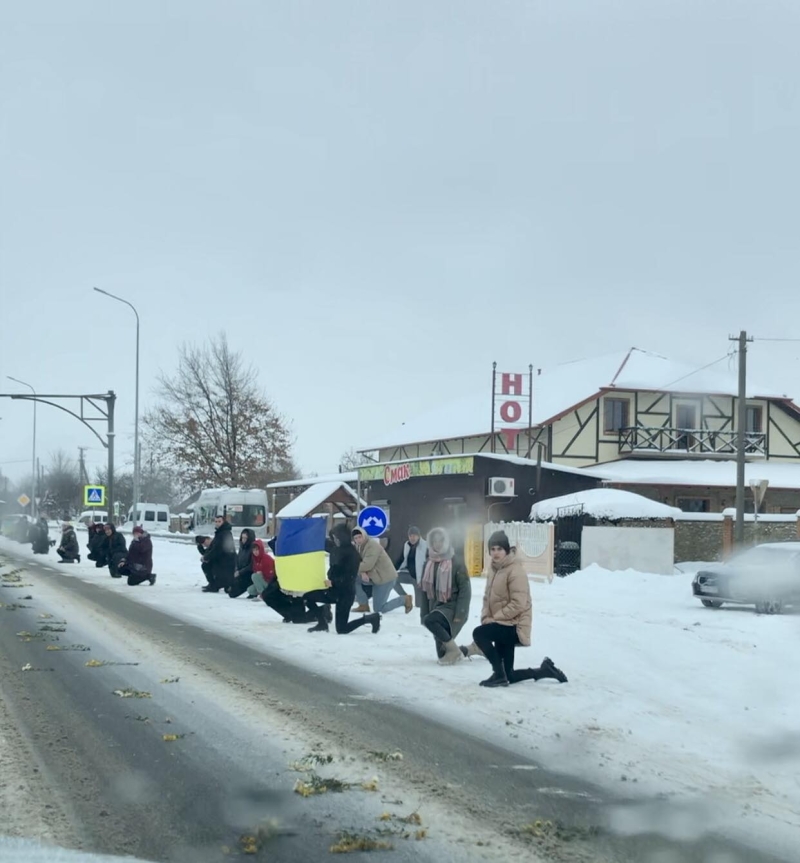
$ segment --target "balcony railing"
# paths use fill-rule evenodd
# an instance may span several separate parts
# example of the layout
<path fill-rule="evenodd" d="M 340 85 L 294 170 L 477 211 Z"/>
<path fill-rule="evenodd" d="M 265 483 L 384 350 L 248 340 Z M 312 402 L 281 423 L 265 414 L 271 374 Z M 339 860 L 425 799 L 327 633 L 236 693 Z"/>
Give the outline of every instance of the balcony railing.
<path fill-rule="evenodd" d="M 650 455 L 657 453 L 673 453 L 687 456 L 718 457 L 735 457 L 737 450 L 737 432 L 728 430 L 724 431 L 716 431 L 705 429 L 695 429 L 691 430 L 663 427 L 630 427 L 619 430 L 619 453 Z M 745 432 L 745 447 L 747 455 L 766 456 L 766 434 L 757 432 Z"/>

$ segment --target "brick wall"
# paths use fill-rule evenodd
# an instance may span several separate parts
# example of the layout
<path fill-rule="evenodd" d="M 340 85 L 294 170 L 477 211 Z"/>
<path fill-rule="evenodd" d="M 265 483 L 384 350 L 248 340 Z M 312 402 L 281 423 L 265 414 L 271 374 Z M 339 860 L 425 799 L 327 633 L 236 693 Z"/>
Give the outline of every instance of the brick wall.
<path fill-rule="evenodd" d="M 732 548 L 733 532 L 733 519 L 720 516 L 704 517 L 706 518 L 677 518 L 675 525 L 675 562 L 720 560 L 726 557 Z M 800 523 L 795 519 L 771 519 L 767 516 L 761 516 L 756 523 L 751 517 L 745 520 L 744 531 L 744 540 L 746 545 L 753 545 L 766 542 L 797 541 L 800 537 Z"/>
<path fill-rule="evenodd" d="M 675 562 L 679 563 L 687 561 L 709 561 L 721 559 L 723 550 L 723 524 L 721 519 L 710 521 L 686 521 L 678 519 L 675 524 Z"/>

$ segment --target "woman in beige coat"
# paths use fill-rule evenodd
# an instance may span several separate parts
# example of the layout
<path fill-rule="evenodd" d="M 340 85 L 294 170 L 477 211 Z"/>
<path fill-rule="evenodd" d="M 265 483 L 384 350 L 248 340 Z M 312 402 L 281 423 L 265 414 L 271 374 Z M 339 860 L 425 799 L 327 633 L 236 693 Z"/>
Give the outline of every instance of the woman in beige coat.
<path fill-rule="evenodd" d="M 488 545 L 491 562 L 483 602 L 481 625 L 473 631 L 474 642 L 493 667 L 493 675 L 479 684 L 488 687 L 506 686 L 525 680 L 555 679 L 562 683 L 567 682 L 566 677 L 547 656 L 538 669 L 514 670 L 514 654 L 516 646 L 529 646 L 531 642 L 532 605 L 528 578 L 521 563 L 517 560 L 504 531 L 497 531 L 490 537 Z"/>

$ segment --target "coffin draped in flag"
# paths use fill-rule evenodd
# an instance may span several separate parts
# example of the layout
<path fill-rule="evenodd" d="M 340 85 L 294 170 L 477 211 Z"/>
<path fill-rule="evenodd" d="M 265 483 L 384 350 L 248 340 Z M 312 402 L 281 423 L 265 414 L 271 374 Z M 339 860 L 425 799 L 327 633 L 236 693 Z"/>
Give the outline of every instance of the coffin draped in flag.
<path fill-rule="evenodd" d="M 324 589 L 327 574 L 325 544 L 327 519 L 310 517 L 308 518 L 287 518 L 281 520 L 275 548 L 276 573 L 281 588 L 284 592 L 301 594 L 313 590 Z"/>

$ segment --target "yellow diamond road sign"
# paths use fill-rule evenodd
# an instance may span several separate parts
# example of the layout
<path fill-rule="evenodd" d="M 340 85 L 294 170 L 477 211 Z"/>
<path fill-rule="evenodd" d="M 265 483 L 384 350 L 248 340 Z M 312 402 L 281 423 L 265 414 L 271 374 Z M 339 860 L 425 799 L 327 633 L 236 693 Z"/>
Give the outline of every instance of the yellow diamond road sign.
<path fill-rule="evenodd" d="M 18 504 L 22 507 L 26 507 L 31 503 L 30 499 L 27 495 L 23 493 L 17 499 Z"/>

